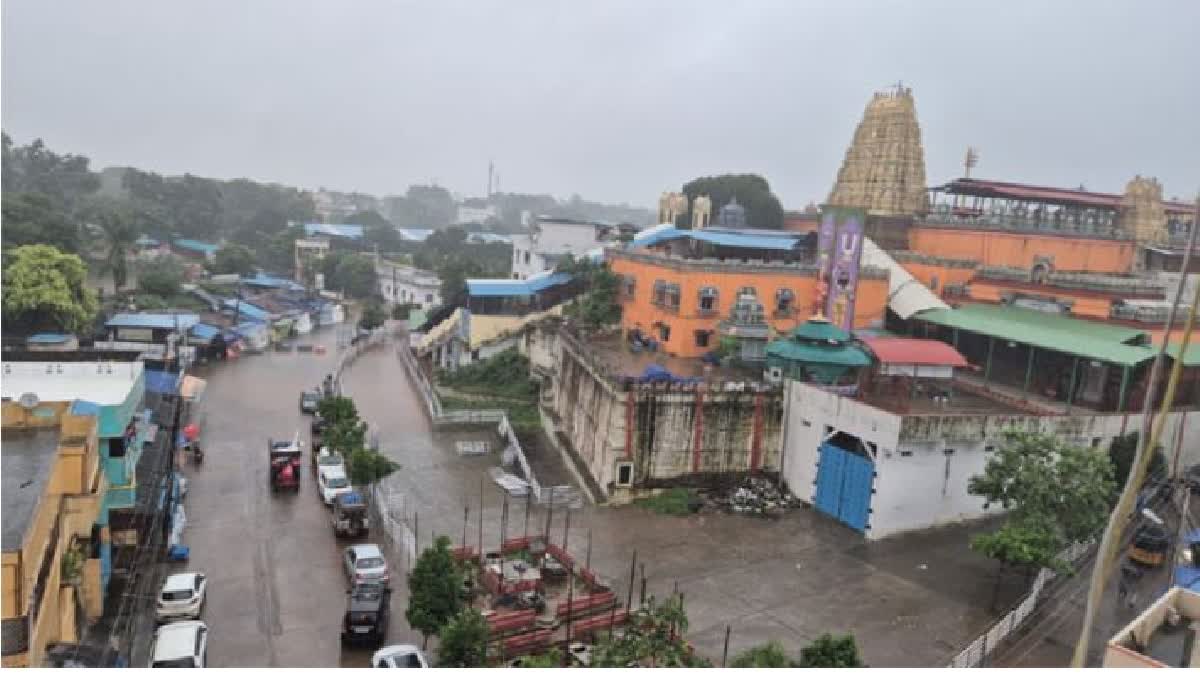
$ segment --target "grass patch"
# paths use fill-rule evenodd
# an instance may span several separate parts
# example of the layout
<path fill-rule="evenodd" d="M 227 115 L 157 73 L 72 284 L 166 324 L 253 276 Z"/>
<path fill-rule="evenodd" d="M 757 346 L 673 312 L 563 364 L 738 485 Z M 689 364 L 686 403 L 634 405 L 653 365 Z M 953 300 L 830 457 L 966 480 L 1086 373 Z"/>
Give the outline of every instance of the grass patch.
<path fill-rule="evenodd" d="M 465 393 L 505 398 L 534 399 L 538 392 L 538 385 L 530 379 L 529 361 L 514 348 L 506 350 L 487 359 L 458 369 L 452 372 L 439 371 L 436 378 L 439 383 Z"/>
<path fill-rule="evenodd" d="M 686 488 L 671 488 L 652 496 L 636 499 L 631 503 L 635 505 L 663 515 L 683 516 L 692 513 L 690 505 L 695 494 L 694 490 Z"/>

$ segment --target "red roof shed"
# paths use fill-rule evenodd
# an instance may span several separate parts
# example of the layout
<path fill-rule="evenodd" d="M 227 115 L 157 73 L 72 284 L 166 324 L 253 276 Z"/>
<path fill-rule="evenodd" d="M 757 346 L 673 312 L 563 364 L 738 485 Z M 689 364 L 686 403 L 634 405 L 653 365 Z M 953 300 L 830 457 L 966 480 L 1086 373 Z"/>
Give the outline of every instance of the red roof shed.
<path fill-rule="evenodd" d="M 861 342 L 866 345 L 879 361 L 885 364 L 963 367 L 969 366 L 967 360 L 955 349 L 946 343 L 930 339 L 879 337 L 862 337 Z"/>

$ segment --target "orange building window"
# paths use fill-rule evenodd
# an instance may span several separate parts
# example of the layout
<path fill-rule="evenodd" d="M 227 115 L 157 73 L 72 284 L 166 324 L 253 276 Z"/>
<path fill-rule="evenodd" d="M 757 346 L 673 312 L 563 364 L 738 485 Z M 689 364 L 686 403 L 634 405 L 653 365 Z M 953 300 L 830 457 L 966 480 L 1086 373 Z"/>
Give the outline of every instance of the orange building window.
<path fill-rule="evenodd" d="M 719 296 L 718 290 L 714 287 L 702 287 L 699 292 L 699 310 L 701 314 L 712 314 L 717 312 Z"/>

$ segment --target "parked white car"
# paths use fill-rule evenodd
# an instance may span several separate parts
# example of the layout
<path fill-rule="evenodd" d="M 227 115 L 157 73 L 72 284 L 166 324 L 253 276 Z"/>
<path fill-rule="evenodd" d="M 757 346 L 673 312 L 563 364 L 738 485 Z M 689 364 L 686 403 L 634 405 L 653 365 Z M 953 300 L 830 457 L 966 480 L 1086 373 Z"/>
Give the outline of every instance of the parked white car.
<path fill-rule="evenodd" d="M 372 657 L 372 667 L 377 668 L 429 668 L 430 666 L 424 654 L 415 645 L 392 645 L 377 650 Z"/>
<path fill-rule="evenodd" d="M 387 563 L 380 548 L 374 544 L 357 544 L 346 548 L 343 556 L 344 568 L 348 579 L 351 585 L 366 581 L 377 581 L 382 580 L 385 584 L 389 584 L 390 578 Z"/>
<path fill-rule="evenodd" d="M 351 492 L 352 488 L 344 469 L 336 466 L 327 466 L 321 468 L 318 475 L 318 484 L 323 503 L 330 506 L 338 495 Z"/>
<path fill-rule="evenodd" d="M 157 599 L 156 620 L 161 623 L 183 619 L 196 619 L 200 617 L 206 596 L 207 584 L 206 574 L 197 572 L 171 574 L 166 580 Z"/>
<path fill-rule="evenodd" d="M 182 621 L 161 626 L 156 631 L 150 667 L 157 668 L 201 668 L 206 667 L 208 632 L 207 624 L 200 621 Z"/>

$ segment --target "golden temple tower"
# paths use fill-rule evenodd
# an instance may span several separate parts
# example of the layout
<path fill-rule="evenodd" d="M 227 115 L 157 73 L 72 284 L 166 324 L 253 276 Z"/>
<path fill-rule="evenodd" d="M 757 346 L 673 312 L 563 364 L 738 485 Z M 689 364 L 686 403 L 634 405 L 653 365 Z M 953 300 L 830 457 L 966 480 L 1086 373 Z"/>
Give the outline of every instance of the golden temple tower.
<path fill-rule="evenodd" d="M 828 205 L 864 208 L 869 214 L 886 216 L 909 215 L 926 212 L 928 205 L 923 148 L 911 89 L 898 85 L 893 90 L 876 93 L 868 104 L 862 120 L 856 130 L 828 200 Z"/>

